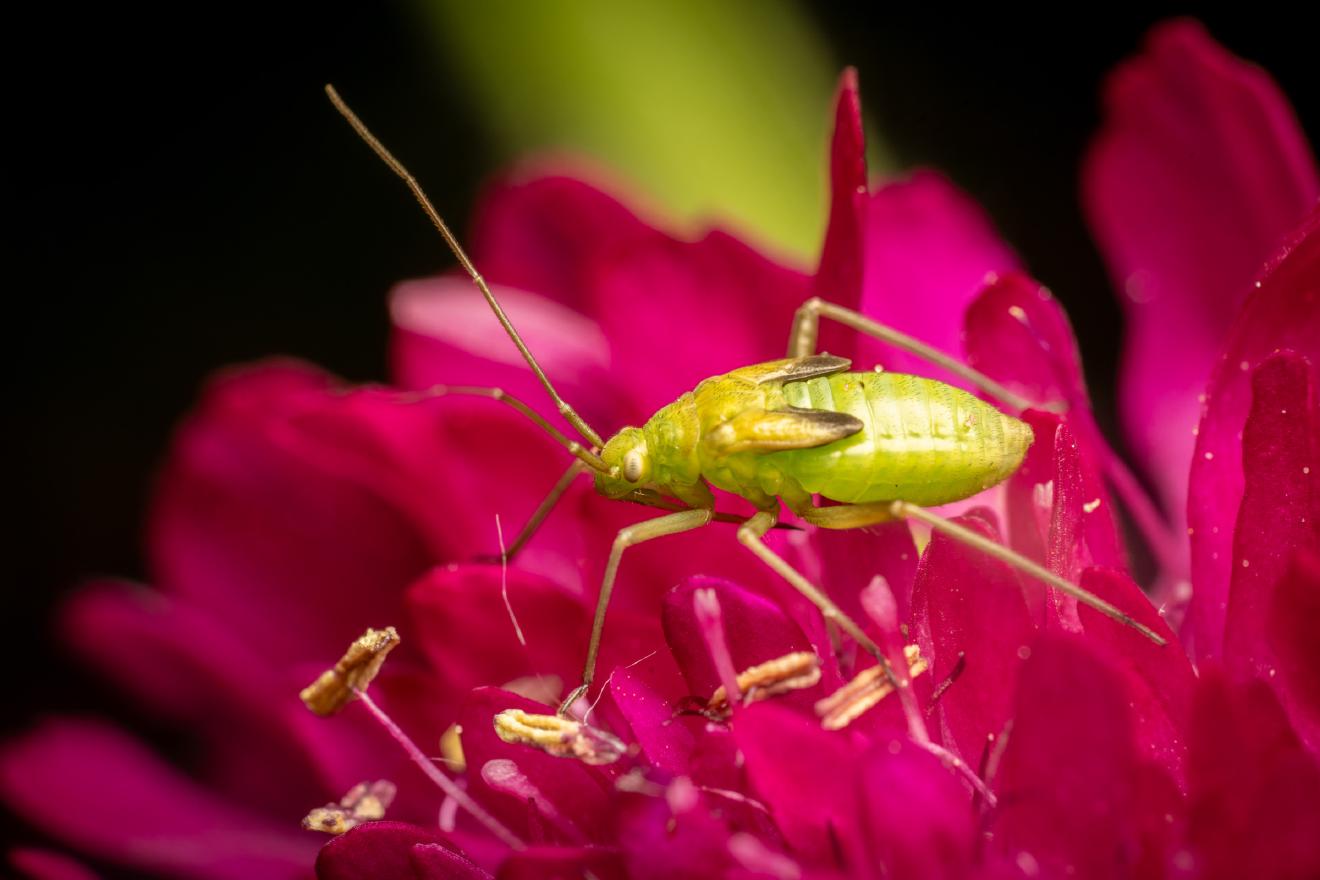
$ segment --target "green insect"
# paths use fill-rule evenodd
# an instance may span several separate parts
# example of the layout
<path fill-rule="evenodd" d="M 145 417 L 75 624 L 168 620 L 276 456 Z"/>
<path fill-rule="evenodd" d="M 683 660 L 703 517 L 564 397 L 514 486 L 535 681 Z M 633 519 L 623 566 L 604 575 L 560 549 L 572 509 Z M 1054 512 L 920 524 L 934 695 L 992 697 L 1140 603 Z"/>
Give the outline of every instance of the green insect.
<path fill-rule="evenodd" d="M 513 554 L 525 543 L 575 477 L 589 468 L 601 495 L 665 509 L 667 514 L 621 529 L 613 544 L 601 586 L 581 684 L 563 701 L 558 713 L 564 717 L 592 684 L 608 603 L 624 550 L 642 542 L 690 531 L 730 516 L 716 512 L 712 486 L 748 499 L 758 511 L 738 524 L 738 540 L 876 658 L 893 680 L 886 658 L 874 641 L 819 588 L 764 543 L 764 536 L 778 525 L 780 501 L 804 521 L 828 529 L 853 529 L 901 519 L 914 519 L 1050 585 L 1163 645 L 1166 640 L 1113 605 L 1011 550 L 926 509 L 966 499 L 1005 480 L 1017 470 L 1034 438 L 1029 425 L 958 388 L 933 379 L 875 371 L 855 373 L 847 359 L 815 353 L 820 317 L 826 317 L 939 365 L 1019 411 L 1031 405 L 990 378 L 908 336 L 848 309 L 812 297 L 798 310 L 790 336 L 789 357 L 744 367 L 707 379 L 654 414 L 642 427 L 626 427 L 606 441 L 559 395 L 459 243 L 413 177 L 368 130 L 329 85 L 329 99 L 360 136 L 409 187 L 556 406 L 586 444 L 568 438 L 527 405 L 494 388 L 446 388 L 439 392 L 483 395 L 509 405 L 541 427 L 577 458 L 508 550 Z M 837 504 L 817 507 L 815 494 Z"/>

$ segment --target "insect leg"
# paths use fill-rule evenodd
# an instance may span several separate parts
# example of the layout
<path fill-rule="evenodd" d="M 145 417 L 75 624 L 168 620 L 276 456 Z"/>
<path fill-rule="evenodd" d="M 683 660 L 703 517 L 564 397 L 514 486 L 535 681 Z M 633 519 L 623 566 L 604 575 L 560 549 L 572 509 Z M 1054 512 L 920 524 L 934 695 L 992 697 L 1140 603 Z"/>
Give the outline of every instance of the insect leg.
<path fill-rule="evenodd" d="M 613 544 L 607 563 L 597 603 L 581 685 L 573 690 L 558 708 L 560 717 L 567 717 L 574 703 L 587 692 L 593 680 L 606 612 L 622 554 L 627 548 L 652 539 L 693 530 L 710 523 L 714 516 L 714 510 L 704 508 L 676 512 L 629 526 L 619 531 Z"/>
<path fill-rule="evenodd" d="M 483 278 L 414 177 L 367 128 L 331 85 L 326 85 L 325 90 L 330 101 L 359 136 L 377 155 L 407 186 L 465 271 L 486 300 L 501 325 L 553 401 L 558 411 L 590 445 L 598 447 L 603 445 L 600 435 L 560 396 L 508 317 Z"/>
<path fill-rule="evenodd" d="M 755 514 L 738 529 L 738 540 L 765 564 L 785 580 L 820 610 L 827 622 L 832 622 L 854 639 L 864 650 L 876 657 L 890 683 L 897 687 L 897 681 L 888 662 L 879 646 L 819 588 L 810 581 L 764 543 L 763 536 L 775 526 L 779 514 L 774 510 L 764 510 Z"/>
<path fill-rule="evenodd" d="M 1166 645 L 1166 640 L 1154 631 L 1103 599 L 1051 572 L 1025 556 L 924 508 L 904 501 L 887 502 L 892 518 L 911 518 L 927 524 L 930 528 L 1003 562 L 1036 579 L 1041 581 L 1118 622 L 1133 628 L 1158 645 Z"/>
<path fill-rule="evenodd" d="M 874 337 L 947 370 L 1017 411 L 1022 411 L 1031 407 L 1046 408 L 1014 393 L 990 377 L 970 367 L 953 357 L 889 326 L 876 322 L 853 310 L 813 297 L 805 302 L 796 312 L 790 337 L 788 357 L 803 357 L 814 353 L 817 344 L 820 317 L 824 316 L 866 335 Z"/>

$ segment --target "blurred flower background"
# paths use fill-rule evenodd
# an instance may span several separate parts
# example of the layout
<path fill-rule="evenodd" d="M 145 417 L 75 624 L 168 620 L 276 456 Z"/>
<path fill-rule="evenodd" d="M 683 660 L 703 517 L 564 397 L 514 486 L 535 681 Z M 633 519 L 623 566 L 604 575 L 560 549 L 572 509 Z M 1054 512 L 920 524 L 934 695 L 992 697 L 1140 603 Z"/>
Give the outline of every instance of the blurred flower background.
<path fill-rule="evenodd" d="M 450 258 L 415 209 L 323 101 L 319 86 L 332 80 L 417 176 L 459 230 L 486 176 L 533 150 L 588 154 L 609 166 L 658 213 L 692 223 L 715 218 L 803 269 L 812 265 L 824 226 L 830 97 L 844 64 L 860 68 L 874 174 L 923 165 L 940 168 L 981 203 L 1036 276 L 1052 286 L 1076 326 L 1101 425 L 1114 437 L 1114 385 L 1121 317 L 1078 206 L 1078 171 L 1086 145 L 1098 127 L 1100 82 L 1117 61 L 1134 53 L 1159 12 L 1080 23 L 967 18 L 777 3 L 695 4 L 665 13 L 621 12 L 614 5 L 432 2 L 391 6 L 217 9 L 213 19 L 95 13 L 30 23 L 42 56 L 25 74 L 13 128 L 25 131 L 24 158 L 9 167 L 31 273 L 11 289 L 11 442 L 18 521 L 6 579 L 5 667 L 14 671 L 3 718 L 6 734 L 47 708 L 94 713 L 145 724 L 51 642 L 45 620 L 54 602 L 91 573 L 145 577 L 141 530 L 153 469 L 204 377 L 221 366 L 277 353 L 297 354 L 355 382 L 384 379 L 388 330 L 384 294 L 395 282 L 450 266 Z M 1268 69 L 1291 100 L 1314 144 L 1320 112 L 1303 31 L 1257 12 L 1204 19 L 1217 40 Z M 167 752 L 181 747 L 168 726 L 146 731 Z M 9 816 L 5 836 L 31 837 L 21 817 Z"/>

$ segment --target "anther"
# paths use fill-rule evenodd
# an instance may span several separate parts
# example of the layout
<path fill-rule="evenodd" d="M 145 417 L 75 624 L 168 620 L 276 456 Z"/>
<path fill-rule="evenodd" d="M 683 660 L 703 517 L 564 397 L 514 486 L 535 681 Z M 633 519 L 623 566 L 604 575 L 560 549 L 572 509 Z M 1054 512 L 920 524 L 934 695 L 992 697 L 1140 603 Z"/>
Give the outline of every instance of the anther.
<path fill-rule="evenodd" d="M 386 656 L 401 640 L 393 626 L 382 629 L 369 629 L 352 644 L 334 667 L 324 672 L 312 683 L 301 691 L 300 697 L 306 706 L 317 715 L 326 716 L 336 713 L 352 699 L 355 691 L 364 690 L 377 675 Z"/>
<path fill-rule="evenodd" d="M 335 835 L 341 834 L 365 822 L 383 819 L 396 794 L 396 786 L 388 780 L 379 780 L 375 782 L 361 782 L 348 791 L 338 803 L 330 803 L 310 811 L 302 821 L 302 827 L 307 830 L 318 831 Z"/>
<path fill-rule="evenodd" d="M 493 720 L 495 732 L 506 743 L 532 746 L 556 757 L 575 758 L 589 765 L 602 765 L 616 762 L 627 750 L 627 746 L 618 738 L 607 732 L 573 720 L 555 715 L 529 713 L 518 709 L 509 709 L 497 714 Z"/>
<path fill-rule="evenodd" d="M 800 650 L 752 666 L 736 676 L 736 682 L 744 704 L 811 687 L 819 682 L 821 675 L 817 656 L 812 652 Z M 732 712 L 725 687 L 721 684 L 711 696 L 702 714 L 713 720 L 726 720 Z"/>
<path fill-rule="evenodd" d="M 832 694 L 816 703 L 815 710 L 824 728 L 830 730 L 837 730 L 847 726 L 893 691 L 894 687 L 886 677 L 882 666 L 873 666 L 864 670 Z M 908 666 L 909 680 L 924 672 L 929 668 L 917 645 L 913 644 L 904 647 L 904 658 Z"/>

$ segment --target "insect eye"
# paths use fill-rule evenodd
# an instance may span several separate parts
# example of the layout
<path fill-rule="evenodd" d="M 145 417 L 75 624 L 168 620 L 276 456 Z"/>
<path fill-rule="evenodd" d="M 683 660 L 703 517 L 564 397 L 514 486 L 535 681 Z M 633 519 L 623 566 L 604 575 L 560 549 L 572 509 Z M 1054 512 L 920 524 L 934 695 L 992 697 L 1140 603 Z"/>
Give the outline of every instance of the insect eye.
<path fill-rule="evenodd" d="M 641 453 L 637 450 L 632 450 L 625 455 L 624 462 L 624 478 L 629 482 L 636 482 L 641 478 L 643 470 L 644 462 Z"/>

